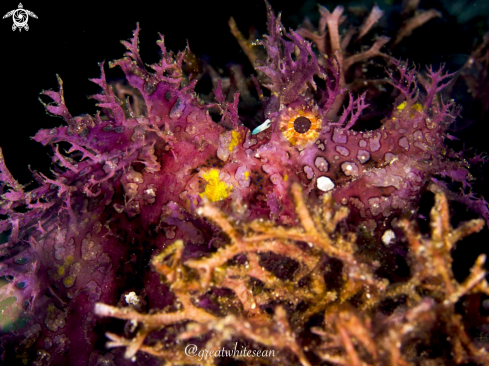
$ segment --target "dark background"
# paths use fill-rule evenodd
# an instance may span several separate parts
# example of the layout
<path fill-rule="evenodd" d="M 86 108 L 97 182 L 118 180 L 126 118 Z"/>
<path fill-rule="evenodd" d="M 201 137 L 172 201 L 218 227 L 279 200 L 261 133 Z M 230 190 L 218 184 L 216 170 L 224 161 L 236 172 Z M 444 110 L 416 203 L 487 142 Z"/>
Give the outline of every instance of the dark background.
<path fill-rule="evenodd" d="M 167 48 L 176 51 L 184 49 L 188 40 L 191 50 L 198 56 L 208 56 L 212 66 L 225 69 L 228 62 L 244 64 L 249 67 L 249 63 L 231 34 L 227 23 L 230 16 L 235 18 L 240 29 L 246 35 L 252 25 L 261 33 L 266 32 L 266 15 L 264 1 L 259 0 L 240 1 L 159 1 L 155 2 L 137 1 L 120 5 L 113 1 L 54 2 L 23 1 L 24 8 L 34 12 L 39 18 L 29 18 L 30 31 L 12 31 L 11 17 L 0 20 L 0 78 L 1 84 L 0 143 L 10 170 L 23 183 L 27 183 L 31 175 L 26 166 L 42 170 L 50 161 L 48 155 L 51 150 L 29 139 L 41 128 L 51 128 L 63 124 L 62 120 L 48 116 L 38 98 L 42 89 L 57 89 L 56 73 L 60 75 L 64 83 L 66 104 L 73 116 L 96 112 L 95 101 L 86 98 L 98 92 L 98 87 L 87 79 L 100 76 L 98 62 L 121 58 L 126 49 L 119 42 L 131 38 L 137 22 L 140 22 L 140 52 L 144 63 L 151 64 L 158 61 L 158 32 L 164 35 Z M 392 52 L 394 56 L 410 60 L 419 65 L 447 62 L 454 72 L 463 64 L 487 27 L 487 6 L 480 2 L 460 2 L 421 1 L 420 9 L 435 8 L 443 13 L 443 18 L 434 19 L 416 31 Z M 296 29 L 306 14 L 317 24 L 317 9 L 315 1 L 270 1 L 274 10 L 282 12 L 284 25 Z M 388 35 L 398 25 L 401 0 L 376 3 L 387 12 L 380 24 Z M 18 7 L 18 0 L 5 0 L 0 5 L 1 16 Z M 342 1 L 348 15 L 348 6 L 363 6 L 370 9 L 374 1 Z M 123 77 L 120 69 L 109 69 L 106 63 L 107 79 Z M 338 2 L 322 2 L 332 11 Z M 470 133 L 468 139 L 477 137 Z M 45 103 L 50 99 L 43 96 Z"/>
<path fill-rule="evenodd" d="M 251 71 L 250 65 L 230 32 L 227 24 L 229 17 L 233 16 L 244 35 L 254 25 L 262 35 L 266 30 L 266 15 L 264 2 L 260 0 L 240 1 L 157 1 L 153 2 L 139 1 L 127 2 L 122 5 L 115 1 L 54 2 L 22 1 L 24 8 L 34 12 L 39 18 L 29 18 L 29 31 L 12 31 L 12 18 L 0 19 L 0 143 L 9 169 L 22 185 L 32 180 L 28 166 L 49 175 L 51 149 L 29 139 L 41 128 L 49 129 L 63 124 L 63 120 L 47 115 L 38 99 L 41 89 L 57 89 L 56 73 L 60 75 L 64 83 L 66 104 L 73 116 L 96 112 L 95 101 L 86 98 L 98 92 L 98 87 L 87 79 L 100 76 L 98 61 L 120 59 L 125 51 L 119 41 L 131 38 L 137 22 L 140 22 L 140 53 L 144 62 L 150 64 L 158 62 L 158 32 L 164 34 L 167 48 L 176 51 L 185 49 L 187 39 L 191 49 L 198 57 L 207 57 L 214 67 L 225 69 L 229 62 L 244 64 Z M 395 57 L 409 60 L 420 66 L 445 62 L 450 71 L 456 71 L 464 64 L 468 56 L 488 29 L 489 1 L 420 1 L 420 9 L 436 8 L 444 17 L 434 19 L 417 30 L 391 52 Z M 473 112 L 472 102 L 466 91 L 462 90 L 458 101 L 465 108 L 453 134 L 459 136 L 467 147 L 474 147 L 480 152 L 489 150 L 486 117 Z M 287 2 L 274 0 L 270 1 L 275 11 L 283 11 L 283 25 L 296 29 L 306 14 L 317 24 L 317 10 L 315 1 L 301 1 Z M 400 23 L 401 1 L 388 0 L 377 2 L 387 13 L 379 25 L 385 30 L 377 32 L 392 35 Z M 466 252 L 469 264 L 481 252 L 489 237 L 486 232 L 472 239 L 480 243 Z M 487 167 L 480 170 L 475 190 L 489 198 L 488 184 L 483 178 L 489 178 Z M 18 7 L 19 0 L 3 0 L 0 5 L 0 16 Z M 350 6 L 371 8 L 373 1 L 342 1 L 348 15 Z M 119 69 L 109 69 L 106 64 L 106 72 L 109 80 L 124 76 Z M 332 11 L 338 2 L 320 2 Z M 45 103 L 50 99 L 43 96 Z M 467 213 L 467 218 L 475 216 Z"/>

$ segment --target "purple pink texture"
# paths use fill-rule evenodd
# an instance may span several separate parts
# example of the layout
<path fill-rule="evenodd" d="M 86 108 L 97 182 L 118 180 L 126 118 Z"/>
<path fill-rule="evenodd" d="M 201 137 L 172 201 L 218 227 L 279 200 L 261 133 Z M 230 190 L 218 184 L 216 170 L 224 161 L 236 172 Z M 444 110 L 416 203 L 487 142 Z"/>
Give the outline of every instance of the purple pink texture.
<path fill-rule="evenodd" d="M 268 219 L 282 225 L 294 225 L 297 221 L 294 204 L 289 191 L 291 184 L 298 181 L 310 202 L 321 202 L 321 196 L 330 190 L 336 204 L 348 206 L 351 212 L 345 223 L 353 228 L 363 226 L 379 240 L 392 223 L 403 215 L 414 215 L 422 192 L 433 182 L 446 190 L 448 180 L 460 182 L 465 189 L 469 184 L 469 167 L 461 154 L 448 150 L 444 143 L 448 126 L 458 116 L 453 101 L 443 101 L 437 94 L 450 82 L 450 76 L 440 70 L 427 69 L 421 83 L 416 76 L 418 71 L 399 61 L 392 61 L 390 81 L 399 94 L 379 129 L 371 131 L 355 131 L 355 124 L 367 105 L 365 94 L 353 95 L 340 88 L 340 65 L 334 58 L 316 54 L 308 41 L 292 30 L 287 32 L 269 8 L 268 33 L 260 42 L 268 57 L 256 68 L 262 75 L 263 85 L 256 84 L 265 120 L 272 122 L 270 127 L 255 135 L 240 122 L 239 93 L 229 103 L 223 93 L 220 82 L 214 93 L 215 103 L 207 104 L 195 94 L 196 75 L 182 71 L 189 50 L 175 54 L 165 48 L 163 37 L 158 41 L 162 54 L 160 63 L 146 67 L 138 53 L 139 25 L 130 42 L 122 42 L 127 49 L 125 57 L 108 65 L 122 69 L 130 86 L 138 91 L 144 102 L 144 112 L 130 110 L 131 105 L 118 99 L 105 77 L 103 63 L 100 78 L 91 80 L 102 88 L 94 97 L 101 111 L 95 115 L 72 116 L 64 102 L 61 78 L 58 91 L 43 91 L 53 102 L 45 106 L 48 112 L 65 120 L 66 125 L 50 130 L 40 130 L 33 139 L 45 145 L 67 142 L 71 147 L 65 155 L 55 146 L 52 175 L 35 174 L 38 187 L 27 192 L 10 174 L 2 157 L 0 161 L 0 214 L 8 217 L 0 223 L 0 232 L 9 231 L 8 241 L 0 246 L 0 276 L 7 276 L 11 283 L 1 289 L 3 295 L 16 297 L 14 308 L 27 319 L 27 327 L 4 337 L 21 340 L 25 359 L 36 360 L 40 366 L 49 358 L 52 365 L 96 365 L 103 353 L 95 346 L 102 336 L 98 331 L 99 318 L 92 313 L 95 301 L 115 305 L 132 291 L 145 292 L 146 308 L 161 309 L 173 303 L 172 297 L 161 288 L 159 276 L 147 265 L 153 255 L 180 238 L 191 247 L 185 256 L 197 258 L 222 239 L 220 229 L 195 213 L 203 200 L 208 200 L 235 220 Z M 312 124 L 305 134 L 297 132 L 293 121 L 303 116 Z M 485 202 L 461 196 L 468 203 L 488 218 Z M 341 95 L 346 101 L 333 121 L 328 113 Z M 220 111 L 220 122 L 214 122 L 209 112 L 212 107 Z M 263 96 L 262 86 L 271 92 Z M 324 80 L 324 90 L 317 82 Z M 34 355 L 30 350 L 43 350 Z"/>

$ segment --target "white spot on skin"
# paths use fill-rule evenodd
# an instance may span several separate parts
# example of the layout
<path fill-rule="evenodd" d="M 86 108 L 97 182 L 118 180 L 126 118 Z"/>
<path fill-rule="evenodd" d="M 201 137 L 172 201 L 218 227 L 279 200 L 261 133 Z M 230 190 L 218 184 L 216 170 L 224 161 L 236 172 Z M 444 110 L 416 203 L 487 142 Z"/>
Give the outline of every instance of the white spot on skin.
<path fill-rule="evenodd" d="M 393 163 L 396 159 L 397 161 L 397 158 L 395 154 L 389 152 L 387 153 L 386 153 L 384 158 L 387 163 Z"/>
<path fill-rule="evenodd" d="M 381 239 L 384 245 L 387 246 L 389 246 L 394 243 L 393 242 L 396 237 L 394 231 L 390 229 L 387 229 L 383 234 Z"/>
<path fill-rule="evenodd" d="M 69 255 L 73 255 L 75 251 L 75 247 L 74 240 L 73 238 L 70 238 L 66 244 L 62 243 L 56 243 L 54 244 L 55 252 L 54 250 L 54 255 L 57 260 L 61 260 L 67 256 Z"/>
<path fill-rule="evenodd" d="M 325 192 L 329 191 L 335 187 L 334 183 L 333 182 L 330 178 L 323 176 L 322 176 L 317 179 L 317 185 L 318 189 Z"/>
<path fill-rule="evenodd" d="M 140 301 L 139 297 L 138 297 L 134 291 L 133 291 L 126 295 L 125 296 L 125 300 L 127 304 L 135 306 L 138 306 Z"/>
<path fill-rule="evenodd" d="M 53 340 L 55 345 L 56 345 L 56 352 L 61 354 L 66 352 L 68 351 L 70 347 L 70 343 L 71 343 L 68 338 L 65 334 L 62 334 L 55 336 Z"/>
<path fill-rule="evenodd" d="M 405 137 L 401 137 L 403 138 L 400 138 L 398 142 L 399 146 L 403 148 L 407 151 L 408 151 L 410 146 L 409 147 L 409 142 L 407 138 Z"/>
<path fill-rule="evenodd" d="M 107 253 L 104 253 L 99 257 L 98 262 L 98 270 L 99 272 L 104 274 L 108 272 L 112 266 L 110 263 L 112 261 Z"/>
<path fill-rule="evenodd" d="M 254 138 L 250 139 L 247 138 L 245 142 L 244 141 L 243 146 L 246 150 L 247 149 L 252 146 L 256 144 L 257 143 L 257 139 Z"/>
<path fill-rule="evenodd" d="M 262 165 L 262 171 L 267 174 L 272 174 L 273 172 L 273 167 L 269 165 Z"/>
<path fill-rule="evenodd" d="M 46 317 L 44 321 L 44 323 L 49 330 L 53 332 L 57 332 L 59 328 L 64 328 L 66 324 L 66 317 L 67 315 L 56 307 L 53 303 L 52 303 L 47 306 L 47 312 Z"/>
<path fill-rule="evenodd" d="M 429 151 L 429 146 L 424 143 L 418 142 L 414 142 L 414 146 L 426 152 Z"/>
<path fill-rule="evenodd" d="M 227 131 L 225 132 L 220 134 L 219 137 L 219 143 L 217 153 L 218 158 L 223 161 L 227 161 L 229 157 L 231 152 L 229 148 L 232 140 L 232 133 L 231 131 Z"/>
<path fill-rule="evenodd" d="M 317 157 L 315 160 L 315 165 L 319 171 L 323 172 L 327 172 L 329 167 L 327 160 L 323 157 Z"/>
<path fill-rule="evenodd" d="M 418 130 L 413 133 L 413 135 L 414 139 L 418 141 L 423 141 L 423 134 L 421 130 Z"/>
<path fill-rule="evenodd" d="M 143 192 L 143 197 L 145 204 L 153 204 L 156 200 L 156 189 L 153 184 L 150 184 Z"/>
<path fill-rule="evenodd" d="M 337 128 L 334 129 L 332 140 L 336 143 L 347 143 L 347 136 L 344 132 L 343 129 Z"/>
<path fill-rule="evenodd" d="M 435 124 L 431 119 L 432 118 L 426 117 L 428 118 L 425 118 L 426 127 L 431 130 L 436 126 L 436 122 Z"/>
<path fill-rule="evenodd" d="M 382 212 L 382 208 L 380 206 L 380 197 L 376 197 L 368 199 L 368 202 L 370 206 L 370 210 L 371 210 L 373 216 L 375 216 Z"/>
<path fill-rule="evenodd" d="M 90 233 L 87 233 L 87 235 L 82 241 L 81 251 L 82 259 L 83 259 L 87 261 L 92 261 L 96 259 L 101 252 L 102 250 L 102 246 L 91 239 L 91 237 Z"/>
<path fill-rule="evenodd" d="M 281 175 L 276 173 L 277 174 L 273 174 L 270 178 L 270 179 L 272 183 L 272 184 L 277 185 L 281 182 L 283 181 L 283 179 Z"/>
<path fill-rule="evenodd" d="M 97 301 L 100 299 L 102 291 L 95 281 L 90 281 L 86 286 L 87 293 L 89 302 L 93 302 Z"/>
<path fill-rule="evenodd" d="M 307 178 L 307 179 L 311 180 L 314 176 L 314 172 L 312 168 L 308 166 L 304 166 L 304 168 L 303 169 L 306 174 Z"/>
<path fill-rule="evenodd" d="M 128 173 L 125 176 L 128 182 L 140 184 L 141 183 L 143 183 L 143 175 L 133 169 L 130 169 Z"/>
<path fill-rule="evenodd" d="M 93 230 L 93 234 L 96 235 L 100 233 L 102 227 L 102 223 L 99 221 L 94 224 Z"/>
<path fill-rule="evenodd" d="M 345 156 L 349 156 L 350 152 L 346 147 L 342 146 L 336 146 L 336 151 L 341 154 L 341 155 L 347 157 Z"/>
<path fill-rule="evenodd" d="M 235 178 L 238 182 L 241 188 L 246 188 L 250 186 L 250 181 L 249 172 L 246 166 L 243 165 L 238 167 L 235 174 Z"/>
<path fill-rule="evenodd" d="M 361 141 L 360 139 L 358 146 L 359 144 L 359 147 L 365 148 L 367 145 L 367 141 L 362 139 Z"/>
<path fill-rule="evenodd" d="M 370 158 L 370 154 L 368 151 L 364 150 L 359 150 L 357 154 L 357 158 L 359 161 L 359 162 L 363 164 L 367 162 Z"/>
<path fill-rule="evenodd" d="M 378 151 L 380 148 L 380 141 L 381 135 L 380 133 L 376 133 L 375 136 L 370 139 L 370 150 L 373 152 Z"/>
<path fill-rule="evenodd" d="M 80 273 L 81 269 L 81 264 L 79 262 L 75 262 L 70 268 L 70 276 L 75 277 Z"/>
<path fill-rule="evenodd" d="M 354 176 L 358 175 L 359 171 L 357 165 L 351 162 L 345 162 L 341 164 L 341 168 L 346 176 Z"/>

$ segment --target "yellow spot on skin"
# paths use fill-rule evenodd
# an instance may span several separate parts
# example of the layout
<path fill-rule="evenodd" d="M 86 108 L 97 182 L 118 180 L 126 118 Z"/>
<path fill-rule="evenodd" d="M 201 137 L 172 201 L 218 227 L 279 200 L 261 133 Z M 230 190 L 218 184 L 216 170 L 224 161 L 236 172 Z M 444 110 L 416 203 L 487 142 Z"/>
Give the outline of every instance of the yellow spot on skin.
<path fill-rule="evenodd" d="M 216 202 L 222 200 L 226 198 L 230 195 L 232 189 L 232 185 L 228 185 L 224 182 L 220 180 L 219 175 L 219 169 L 212 169 L 207 173 L 203 172 L 202 177 L 206 180 L 207 184 L 204 192 L 200 194 L 201 197 L 206 196 L 211 202 Z"/>
<path fill-rule="evenodd" d="M 288 180 L 288 175 L 286 175 L 288 174 L 284 175 L 283 180 L 286 181 Z"/>
<path fill-rule="evenodd" d="M 406 107 L 407 103 L 405 100 L 404 102 L 403 102 L 399 105 L 397 106 L 397 110 L 401 111 Z"/>
<path fill-rule="evenodd" d="M 65 272 L 65 268 L 64 266 L 60 266 L 57 271 L 60 276 L 64 276 Z"/>
<path fill-rule="evenodd" d="M 244 173 L 245 179 L 248 179 L 250 174 L 248 171 L 245 171 Z"/>
<path fill-rule="evenodd" d="M 74 278 L 71 276 L 67 276 L 69 277 L 66 277 L 63 281 L 64 286 L 67 288 L 71 287 L 74 283 Z"/>
<path fill-rule="evenodd" d="M 233 130 L 232 133 L 232 139 L 230 143 L 229 148 L 230 153 L 232 153 L 234 149 L 234 147 L 236 147 L 240 141 L 240 136 L 239 132 Z"/>
<path fill-rule="evenodd" d="M 412 108 L 418 112 L 422 112 L 423 111 L 423 107 L 418 103 L 415 103 Z"/>
<path fill-rule="evenodd" d="M 413 110 L 418 112 L 422 112 L 423 110 L 423 108 L 421 104 L 419 103 L 415 103 L 411 108 L 411 114 Z M 404 110 L 407 104 L 407 102 L 405 101 L 396 107 L 397 110 L 400 111 Z"/>
<path fill-rule="evenodd" d="M 65 265 L 69 266 L 70 265 L 74 263 L 74 257 L 72 255 L 68 255 L 65 260 Z"/>

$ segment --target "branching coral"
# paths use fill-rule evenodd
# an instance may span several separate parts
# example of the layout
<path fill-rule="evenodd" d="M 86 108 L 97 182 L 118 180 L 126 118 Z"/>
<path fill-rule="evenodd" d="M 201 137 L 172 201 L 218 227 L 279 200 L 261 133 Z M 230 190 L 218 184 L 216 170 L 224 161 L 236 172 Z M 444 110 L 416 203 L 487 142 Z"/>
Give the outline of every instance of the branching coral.
<path fill-rule="evenodd" d="M 469 361 L 489 362 L 487 353 L 473 344 L 466 332 L 462 318 L 455 310 L 455 304 L 464 296 L 474 293 L 489 294 L 483 266 L 486 259 L 484 255 L 479 256 L 468 277 L 460 284 L 452 277 L 450 252 L 459 240 L 482 229 L 484 221 L 480 219 L 462 223 L 455 230 L 450 226 L 447 199 L 442 193 L 437 193 L 431 215 L 431 237 L 422 236 L 409 220 L 400 220 L 398 224 L 406 234 L 411 250 L 409 255 L 411 274 L 408 282 L 392 283 L 375 275 L 376 264 L 368 262 L 357 253 L 354 234 L 341 234 L 336 225 L 349 214 L 346 208 L 334 209 L 330 195 L 325 195 L 320 209 L 305 204 L 299 184 L 294 184 L 291 189 L 300 225 L 293 227 L 274 226 L 272 222 L 257 220 L 247 223 L 234 223 L 212 204 L 207 201 L 200 210 L 200 214 L 217 224 L 228 237 L 229 243 L 210 256 L 200 259 L 182 260 L 184 244 L 179 240 L 153 258 L 152 265 L 176 297 L 181 307 L 178 311 L 142 314 L 127 307 L 119 308 L 98 303 L 95 309 L 96 314 L 124 319 L 140 325 L 136 338 L 131 340 L 109 333 L 109 347 L 126 347 L 126 357 L 132 357 L 138 350 L 162 357 L 169 362 L 195 362 L 191 357 L 185 358 L 184 346 L 194 339 L 207 339 L 205 349 L 218 350 L 230 342 L 247 340 L 260 347 L 273 347 L 280 356 L 271 363 L 296 364 L 284 355 L 291 352 L 300 364 L 309 366 L 315 357 L 339 365 L 396 365 L 413 363 L 428 364 L 429 358 L 419 352 L 418 346 L 426 341 L 425 347 L 435 347 L 426 335 L 436 330 L 439 337 L 446 337 L 448 346 L 443 355 L 457 364 Z M 187 327 L 180 332 L 173 346 L 160 341 L 144 344 L 144 340 L 150 331 L 166 329 L 186 321 Z M 284 257 L 298 265 L 286 275 L 279 269 L 267 267 L 265 258 L 269 252 Z M 224 301 L 217 295 L 218 308 L 198 299 L 211 293 L 219 293 L 223 288 L 232 290 L 235 301 Z M 341 273 L 336 273 L 336 287 L 326 283 L 328 261 L 341 260 Z M 382 302 L 405 296 L 405 302 L 397 307 L 389 317 L 381 313 Z M 304 347 L 304 335 L 310 332 L 320 336 L 313 347 Z M 323 325 L 309 328 L 311 315 L 324 314 Z"/>

